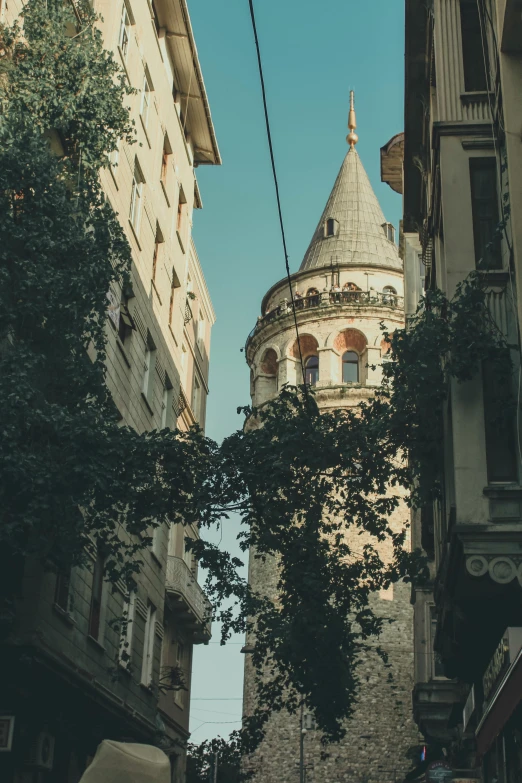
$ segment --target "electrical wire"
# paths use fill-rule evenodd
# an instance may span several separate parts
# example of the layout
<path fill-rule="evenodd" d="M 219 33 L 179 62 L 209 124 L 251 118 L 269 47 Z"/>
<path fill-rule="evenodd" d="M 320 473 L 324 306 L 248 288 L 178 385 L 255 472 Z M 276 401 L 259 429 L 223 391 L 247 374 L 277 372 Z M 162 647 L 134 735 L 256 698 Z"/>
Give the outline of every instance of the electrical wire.
<path fill-rule="evenodd" d="M 284 225 L 277 173 L 276 168 L 268 110 L 264 77 L 261 55 L 254 9 L 253 0 L 249 0 L 250 14 L 256 50 L 262 95 L 267 136 L 276 195 L 280 227 L 285 260 L 286 275 L 288 281 L 298 347 L 302 375 L 305 394 L 308 394 L 307 388 L 303 358 L 293 291 L 292 284 Z"/>

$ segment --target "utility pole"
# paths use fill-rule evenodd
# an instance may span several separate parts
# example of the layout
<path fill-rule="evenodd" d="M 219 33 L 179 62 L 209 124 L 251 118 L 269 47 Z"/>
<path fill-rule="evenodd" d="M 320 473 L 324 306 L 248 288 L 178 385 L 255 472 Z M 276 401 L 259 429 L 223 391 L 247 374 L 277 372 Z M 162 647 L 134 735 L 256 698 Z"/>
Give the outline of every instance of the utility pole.
<path fill-rule="evenodd" d="M 218 767 L 218 753 L 216 750 L 214 760 L 214 770 L 213 783 L 217 783 Z"/>
<path fill-rule="evenodd" d="M 300 783 L 305 783 L 305 776 L 304 753 L 304 741 L 306 733 L 306 729 L 304 727 L 304 704 L 301 704 L 300 719 Z"/>

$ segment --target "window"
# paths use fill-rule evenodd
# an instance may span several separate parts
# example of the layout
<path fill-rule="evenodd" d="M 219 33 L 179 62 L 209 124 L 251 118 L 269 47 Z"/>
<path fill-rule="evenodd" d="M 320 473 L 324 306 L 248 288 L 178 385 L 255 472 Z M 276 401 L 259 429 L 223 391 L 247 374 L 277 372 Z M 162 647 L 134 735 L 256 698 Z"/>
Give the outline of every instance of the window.
<path fill-rule="evenodd" d="M 185 648 L 184 643 L 178 642 L 176 652 L 176 660 L 175 664 L 176 668 L 180 670 L 184 676 L 185 670 Z M 187 692 L 181 689 L 174 691 L 174 701 L 178 706 L 183 707 L 185 702 L 185 693 Z"/>
<path fill-rule="evenodd" d="M 110 165 L 113 167 L 117 167 L 119 161 L 120 147 L 121 143 L 121 139 L 117 139 L 116 144 L 116 148 L 110 153 L 109 158 Z"/>
<path fill-rule="evenodd" d="M 88 632 L 89 636 L 96 640 L 100 641 L 101 631 L 101 617 L 103 593 L 104 561 L 103 555 L 99 552 L 97 552 L 93 570 L 92 591 L 89 617 Z"/>
<path fill-rule="evenodd" d="M 69 612 L 70 608 L 70 582 L 71 572 L 69 568 L 68 570 L 59 572 L 56 577 L 54 601 L 55 605 L 65 612 Z"/>
<path fill-rule="evenodd" d="M 496 233 L 499 222 L 499 214 L 497 188 L 497 167 L 496 158 L 470 158 L 470 172 L 474 244 L 476 264 L 478 269 L 500 269 L 502 265 L 500 238 Z"/>
<path fill-rule="evenodd" d="M 440 655 L 434 650 L 434 645 L 437 626 L 437 618 L 435 606 L 432 605 L 429 607 L 430 611 L 430 635 L 432 659 L 432 677 L 437 679 L 441 678 L 445 678 L 444 669 Z"/>
<path fill-rule="evenodd" d="M 152 10 L 152 17 L 157 36 L 159 36 L 161 28 L 160 21 L 159 23 L 159 18 L 156 6 L 156 3 L 152 0 L 151 6 Z"/>
<path fill-rule="evenodd" d="M 201 398 L 201 385 L 197 377 L 194 377 L 193 391 L 192 396 L 192 409 L 195 419 L 199 420 L 200 416 Z"/>
<path fill-rule="evenodd" d="M 142 392 L 143 396 L 150 402 L 152 398 L 153 385 L 155 365 L 156 355 L 156 348 L 149 333 L 148 335 L 144 362 Z"/>
<path fill-rule="evenodd" d="M 320 301 L 320 295 L 318 289 L 314 288 L 309 288 L 306 294 L 308 306 L 313 307 L 318 306 Z"/>
<path fill-rule="evenodd" d="M 167 190 L 168 184 L 168 175 L 172 151 L 167 135 L 165 133 L 162 154 L 160 180 L 164 194 L 170 207 Z"/>
<path fill-rule="evenodd" d="M 346 351 L 343 355 L 342 359 L 343 379 L 343 383 L 359 383 L 359 357 L 357 353 L 353 351 Z"/>
<path fill-rule="evenodd" d="M 172 407 L 174 390 L 171 382 L 167 373 L 165 375 L 165 382 L 163 390 L 161 425 L 161 429 L 172 428 L 173 411 Z"/>
<path fill-rule="evenodd" d="M 492 372 L 487 362 L 484 362 L 482 367 L 484 402 L 484 410 L 488 482 L 513 482 L 517 480 L 517 465 L 515 445 L 515 423 L 513 395 L 508 382 L 497 377 L 496 373 Z"/>
<path fill-rule="evenodd" d="M 383 302 L 392 306 L 396 304 L 397 300 L 397 293 L 396 289 L 392 286 L 385 286 L 383 289 Z"/>
<path fill-rule="evenodd" d="M 145 628 L 141 680 L 142 684 L 148 686 L 152 685 L 154 660 L 155 636 L 156 614 L 156 609 L 150 601 L 147 608 L 147 616 Z"/>
<path fill-rule="evenodd" d="M 395 242 L 395 229 L 393 225 L 394 224 L 388 223 L 387 222 L 381 225 L 384 231 L 386 237 L 389 241 L 394 242 Z"/>
<path fill-rule="evenodd" d="M 153 555 L 159 560 L 161 553 L 161 525 L 156 524 L 151 531 L 151 539 L 152 539 L 150 548 Z"/>
<path fill-rule="evenodd" d="M 172 326 L 175 300 L 175 295 L 176 289 L 180 288 L 180 282 L 173 267 L 172 272 L 172 277 L 170 298 L 169 309 L 169 325 Z"/>
<path fill-rule="evenodd" d="M 305 365 L 305 383 L 309 385 L 313 386 L 317 384 L 319 379 L 319 360 L 317 356 L 311 356 L 306 360 Z"/>
<path fill-rule="evenodd" d="M 182 187 L 180 185 L 178 204 L 177 215 L 176 228 L 179 234 L 182 231 L 187 201 Z"/>
<path fill-rule="evenodd" d="M 199 310 L 199 317 L 197 325 L 197 346 L 201 354 L 204 348 L 206 328 L 203 311 Z"/>
<path fill-rule="evenodd" d="M 126 339 L 130 336 L 134 327 L 133 322 L 128 309 L 128 299 L 124 298 L 120 305 L 118 328 L 118 335 L 122 343 L 125 344 Z"/>
<path fill-rule="evenodd" d="M 131 192 L 131 198 L 129 214 L 129 219 L 136 233 L 138 232 L 141 218 L 142 202 L 142 191 L 144 180 L 144 178 L 137 160 L 135 160 L 135 164 Z"/>
<path fill-rule="evenodd" d="M 464 80 L 464 87 L 466 92 L 487 91 L 486 63 L 488 59 L 488 53 L 486 35 L 482 35 L 480 19 L 477 0 L 461 0 L 460 5 L 462 41 Z"/>
<path fill-rule="evenodd" d="M 131 21 L 127 9 L 125 2 L 123 2 L 122 13 L 120 23 L 120 28 L 119 32 L 118 45 L 125 63 L 126 62 L 129 49 Z"/>
<path fill-rule="evenodd" d="M 157 266 L 158 260 L 161 250 L 161 246 L 164 242 L 164 238 L 158 223 L 156 223 L 156 230 L 152 266 L 152 281 L 155 282 L 156 278 Z"/>
<path fill-rule="evenodd" d="M 337 220 L 333 218 L 327 218 L 324 223 L 324 238 L 332 237 L 336 236 L 338 233 L 339 224 Z"/>
<path fill-rule="evenodd" d="M 145 128 L 147 128 L 148 124 L 150 108 L 152 87 L 147 72 L 144 73 L 141 97 L 140 114 L 141 119 Z"/>
<path fill-rule="evenodd" d="M 187 545 L 187 538 L 190 538 L 190 536 L 183 534 L 183 559 L 185 563 L 192 573 L 194 569 L 195 564 L 193 551 Z"/>
<path fill-rule="evenodd" d="M 133 590 L 124 602 L 122 618 L 122 625 L 120 641 L 119 656 L 119 665 L 127 669 L 131 661 L 133 639 L 135 618 L 136 594 Z"/>

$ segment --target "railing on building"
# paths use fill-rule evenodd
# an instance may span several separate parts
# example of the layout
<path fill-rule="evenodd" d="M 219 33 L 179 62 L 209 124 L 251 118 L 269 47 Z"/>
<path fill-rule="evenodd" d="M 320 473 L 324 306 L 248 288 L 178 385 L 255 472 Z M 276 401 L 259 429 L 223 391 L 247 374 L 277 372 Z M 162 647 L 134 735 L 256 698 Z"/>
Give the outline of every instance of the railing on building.
<path fill-rule="evenodd" d="M 404 311 L 404 298 L 392 292 L 363 291 L 357 290 L 355 291 L 336 291 L 322 292 L 304 297 L 294 298 L 294 306 L 297 313 L 321 307 L 337 307 L 341 306 L 358 307 L 385 307 Z M 279 305 L 258 319 L 257 324 L 248 336 L 246 346 L 254 335 L 260 330 L 273 321 L 293 313 L 291 300 L 284 300 Z"/>
<path fill-rule="evenodd" d="M 195 643 L 207 642 L 211 635 L 211 623 L 212 607 L 209 601 L 194 575 L 183 559 L 175 556 L 169 556 L 167 561 L 166 580 L 166 589 L 167 595 L 171 600 L 171 605 L 179 620 L 183 622 L 186 628 L 192 631 Z"/>

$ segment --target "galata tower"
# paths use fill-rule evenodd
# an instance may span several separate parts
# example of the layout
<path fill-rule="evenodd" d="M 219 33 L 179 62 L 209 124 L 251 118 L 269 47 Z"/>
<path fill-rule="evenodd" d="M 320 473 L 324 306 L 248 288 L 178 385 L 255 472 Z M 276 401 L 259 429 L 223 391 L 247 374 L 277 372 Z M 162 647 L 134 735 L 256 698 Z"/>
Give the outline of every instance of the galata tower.
<path fill-rule="evenodd" d="M 314 386 L 320 409 L 354 406 L 372 395 L 381 382 L 380 364 L 384 350 L 380 325 L 383 321 L 391 332 L 404 324 L 402 263 L 396 246 L 393 226 L 386 221 L 355 147 L 358 140 L 352 92 L 350 104 L 348 144 L 349 148 L 298 272 L 291 276 L 306 382 Z M 411 713 L 411 694 L 413 683 L 413 619 L 409 585 L 399 583 L 373 597 L 376 612 L 391 619 L 377 643 L 390 654 L 387 667 L 376 653 L 367 653 L 358 670 L 361 682 L 358 706 L 342 742 L 327 748 L 328 758 L 321 760 L 320 732 L 315 730 L 311 716 L 282 713 L 272 716 L 263 742 L 246 767 L 254 770 L 255 783 L 400 783 L 411 764 L 405 752 L 420 741 Z M 251 372 L 251 397 L 256 407 L 278 394 L 284 384 L 298 385 L 303 381 L 288 279 L 284 279 L 272 286 L 263 298 L 259 320 L 247 341 L 246 356 Z M 249 578 L 254 589 L 265 593 L 275 589 L 275 563 L 250 557 Z M 254 679 L 247 645 L 245 649 L 244 715 L 252 714 L 255 702 Z M 409 511 L 405 503 L 393 513 L 392 525 L 400 530 L 409 521 Z"/>

